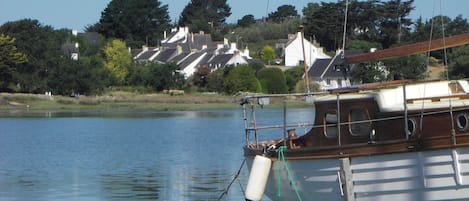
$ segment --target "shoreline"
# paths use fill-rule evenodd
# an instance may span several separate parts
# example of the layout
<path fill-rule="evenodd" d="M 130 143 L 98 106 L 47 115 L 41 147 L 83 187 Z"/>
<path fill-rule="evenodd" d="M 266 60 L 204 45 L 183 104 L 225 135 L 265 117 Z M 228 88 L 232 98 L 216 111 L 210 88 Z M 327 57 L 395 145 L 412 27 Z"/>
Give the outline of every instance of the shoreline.
<path fill-rule="evenodd" d="M 158 111 L 182 111 L 193 110 L 216 109 L 231 109 L 238 108 L 236 97 L 220 95 L 188 95 L 172 96 L 168 94 L 141 94 L 122 92 L 118 92 L 107 95 L 99 96 L 81 96 L 77 97 L 55 96 L 51 96 L 40 94 L 1 93 L 0 94 L 0 111 L 79 111 L 83 110 L 98 111 L 126 111 L 130 110 L 143 111 L 147 110 Z"/>

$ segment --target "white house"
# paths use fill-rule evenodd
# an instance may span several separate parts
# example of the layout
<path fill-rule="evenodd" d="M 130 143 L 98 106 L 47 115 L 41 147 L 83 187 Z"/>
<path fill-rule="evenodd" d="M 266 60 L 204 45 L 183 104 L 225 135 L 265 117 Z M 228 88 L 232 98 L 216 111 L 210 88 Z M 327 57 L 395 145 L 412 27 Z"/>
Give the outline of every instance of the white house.
<path fill-rule="evenodd" d="M 289 35 L 289 39 L 284 48 L 284 57 L 285 65 L 290 67 L 294 66 L 303 65 L 304 60 L 302 43 L 301 40 L 302 39 L 301 32 L 299 32 L 295 35 Z M 323 48 L 318 45 L 314 43 L 314 44 L 307 40 L 303 38 L 304 45 L 304 49 L 306 60 L 306 66 L 310 66 L 314 63 L 316 59 L 327 59 L 332 58 L 323 52 Z"/>

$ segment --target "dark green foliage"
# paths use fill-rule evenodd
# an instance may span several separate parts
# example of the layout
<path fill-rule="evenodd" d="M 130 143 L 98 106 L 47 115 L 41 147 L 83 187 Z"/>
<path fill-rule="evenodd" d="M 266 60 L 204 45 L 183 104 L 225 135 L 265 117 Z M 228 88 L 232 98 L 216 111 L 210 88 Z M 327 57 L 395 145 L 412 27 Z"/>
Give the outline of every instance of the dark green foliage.
<path fill-rule="evenodd" d="M 426 59 L 425 55 L 412 55 L 414 56 L 401 57 L 396 59 L 392 59 L 383 61 L 384 67 L 385 65 L 387 70 L 390 73 L 388 77 L 389 80 L 398 79 L 406 79 L 417 80 L 425 78 L 426 64 L 425 59 Z"/>
<path fill-rule="evenodd" d="M 292 68 L 285 71 L 285 78 L 289 93 L 290 92 L 294 92 L 296 84 L 301 80 L 304 73 L 304 67 L 298 66 L 293 68 Z"/>
<path fill-rule="evenodd" d="M 208 75 L 207 90 L 207 91 L 212 92 L 223 93 L 224 88 L 223 87 L 224 77 L 224 73 L 223 69 L 219 69 L 213 72 Z"/>
<path fill-rule="evenodd" d="M 161 64 L 149 63 L 149 64 L 137 66 L 139 69 L 135 70 L 131 76 L 131 83 L 135 85 L 144 84 L 151 88 L 155 91 L 159 92 L 164 90 L 175 89 L 181 89 L 184 84 L 184 77 L 179 71 L 179 67 L 175 64 L 171 63 L 165 64 Z"/>
<path fill-rule="evenodd" d="M 259 71 L 257 77 L 262 87 L 262 91 L 265 93 L 274 94 L 278 94 L 287 93 L 288 90 L 284 73 L 279 69 L 277 68 L 264 68 L 260 70 Z"/>
<path fill-rule="evenodd" d="M 241 18 L 241 19 L 237 21 L 237 25 L 241 27 L 248 27 L 256 23 L 254 16 L 250 14 L 251 15 L 246 15 Z"/>
<path fill-rule="evenodd" d="M 188 26 L 191 32 L 196 32 L 203 31 L 207 33 L 214 33 L 214 30 L 219 30 L 220 26 L 225 23 L 226 18 L 231 15 L 231 9 L 228 4 L 226 0 L 191 0 L 185 7 L 182 12 L 179 21 L 179 26 Z"/>
<path fill-rule="evenodd" d="M 194 73 L 192 77 L 192 81 L 193 85 L 198 87 L 201 88 L 205 88 L 207 85 L 209 80 L 208 76 L 210 73 L 210 69 L 206 67 L 200 67 L 202 68 L 198 68 L 195 73 Z"/>
<path fill-rule="evenodd" d="M 462 46 L 454 48 L 453 49 L 452 53 L 450 53 L 450 59 L 451 63 L 449 66 L 451 73 L 451 77 L 454 78 L 461 78 L 461 77 L 465 78 L 469 77 L 469 45 L 464 45 L 466 46 Z"/>
<path fill-rule="evenodd" d="M 248 65 L 240 65 L 233 68 L 225 79 L 223 84 L 224 88 L 224 91 L 228 94 L 234 94 L 241 91 L 244 92 L 260 92 L 261 90 L 261 86 L 258 80 L 255 75 L 255 71 Z"/>
<path fill-rule="evenodd" d="M 269 14 L 267 19 L 270 21 L 277 22 L 277 23 L 289 18 L 298 18 L 299 16 L 297 11 L 294 6 L 290 5 L 283 5 L 279 7 L 278 6 L 277 11 L 276 11 Z"/>
<path fill-rule="evenodd" d="M 118 38 L 126 41 L 126 43 L 132 47 L 140 47 L 144 44 L 153 45 L 157 45 L 158 41 L 162 39 L 163 32 L 169 28 L 170 19 L 168 13 L 168 5 L 162 5 L 160 1 L 156 0 L 112 0 L 102 13 L 101 18 L 98 24 L 90 26 L 86 29 L 96 30 L 107 38 Z"/>
<path fill-rule="evenodd" d="M 382 66 L 380 62 L 372 62 L 368 63 L 362 63 L 358 64 L 358 65 L 352 73 L 352 78 L 353 82 L 358 83 L 370 83 L 382 81 L 384 81 L 388 78 L 385 77 L 384 66 Z"/>

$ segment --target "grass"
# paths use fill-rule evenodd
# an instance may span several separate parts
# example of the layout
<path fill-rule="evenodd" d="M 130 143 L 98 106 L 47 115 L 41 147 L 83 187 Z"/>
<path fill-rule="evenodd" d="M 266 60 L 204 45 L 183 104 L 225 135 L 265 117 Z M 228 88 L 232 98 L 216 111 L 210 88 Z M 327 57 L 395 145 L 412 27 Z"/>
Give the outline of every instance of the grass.
<path fill-rule="evenodd" d="M 49 96 L 33 94 L 10 94 L 4 93 L 0 94 L 0 110 L 16 110 L 20 109 L 37 110 L 130 110 L 156 110 L 160 111 L 181 110 L 223 109 L 233 108 L 237 108 L 237 99 L 229 96 L 215 95 L 194 95 L 172 96 L 165 94 L 140 94 L 125 92 L 113 92 L 103 96 L 81 96 L 76 98 L 72 97 L 58 96 Z"/>

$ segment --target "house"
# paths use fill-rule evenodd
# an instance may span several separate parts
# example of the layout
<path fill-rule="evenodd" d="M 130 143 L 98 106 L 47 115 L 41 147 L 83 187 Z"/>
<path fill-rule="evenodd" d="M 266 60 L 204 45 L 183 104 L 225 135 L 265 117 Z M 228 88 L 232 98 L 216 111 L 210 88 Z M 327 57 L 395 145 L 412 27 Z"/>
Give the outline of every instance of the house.
<path fill-rule="evenodd" d="M 138 62 L 174 63 L 180 66 L 181 72 L 183 72 L 186 78 L 191 76 L 199 67 L 207 67 L 213 70 L 229 65 L 246 64 L 251 57 L 249 55 L 249 50 L 247 47 L 242 51 L 237 48 L 235 43 L 229 43 L 226 39 L 223 41 L 213 41 L 210 34 L 205 34 L 204 32 L 194 33 L 189 33 L 189 29 L 186 27 L 179 27 L 181 28 L 171 30 L 171 34 L 164 33 L 164 38 L 161 42 L 161 46 L 156 48 L 151 48 L 145 46 L 138 50 L 129 50 L 132 54 L 134 60 Z"/>
<path fill-rule="evenodd" d="M 333 58 L 320 58 L 316 59 L 312 66 L 308 70 L 309 81 L 312 83 L 317 83 L 321 90 L 326 90 L 351 86 L 351 72 L 355 66 L 355 64 L 349 65 L 344 64 L 344 60 L 342 57 L 342 50 L 338 50 Z M 358 52 L 346 51 L 346 54 L 355 54 Z"/>
<path fill-rule="evenodd" d="M 279 40 L 275 46 L 282 51 L 282 57 L 284 58 L 285 66 L 290 67 L 302 65 L 305 61 L 304 57 L 306 57 L 306 65 L 310 66 L 314 63 L 316 59 L 327 59 L 331 57 L 323 52 L 323 48 L 317 43 L 315 41 L 311 42 L 306 39 L 304 39 L 301 32 L 297 32 L 296 34 L 289 34 L 288 40 L 283 39 Z M 303 55 L 303 46 L 304 43 L 304 51 L 305 55 Z M 302 45 L 302 37 L 303 39 L 303 43 Z"/>

